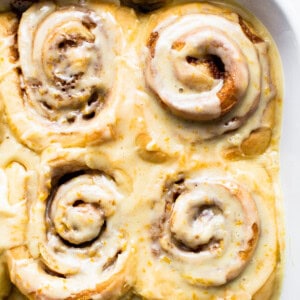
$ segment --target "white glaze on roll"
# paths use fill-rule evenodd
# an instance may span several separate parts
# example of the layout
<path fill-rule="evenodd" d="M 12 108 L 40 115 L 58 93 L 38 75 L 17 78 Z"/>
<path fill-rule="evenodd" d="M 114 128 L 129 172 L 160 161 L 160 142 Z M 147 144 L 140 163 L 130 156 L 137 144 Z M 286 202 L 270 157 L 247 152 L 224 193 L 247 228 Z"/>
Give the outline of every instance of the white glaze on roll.
<path fill-rule="evenodd" d="M 166 211 L 168 220 L 163 224 L 163 232 L 160 240 L 161 248 L 174 257 L 183 268 L 194 265 L 193 276 L 184 271 L 182 276 L 194 283 L 206 286 L 216 286 L 225 284 L 239 275 L 249 262 L 259 237 L 259 219 L 255 203 L 249 194 L 236 183 L 224 180 L 194 180 L 185 182 L 182 193 L 175 199 L 170 214 Z"/>
<path fill-rule="evenodd" d="M 72 179 L 58 189 L 54 197 L 50 210 L 50 215 L 55 227 L 56 232 L 64 239 L 73 244 L 79 244 L 93 240 L 99 235 L 106 219 L 114 213 L 115 200 L 120 198 L 120 196 L 115 190 L 114 184 L 103 175 L 93 175 L 85 174 Z"/>
<path fill-rule="evenodd" d="M 81 8 L 72 7 L 59 9 L 53 3 L 30 8 L 23 16 L 20 25 L 18 36 L 18 45 L 20 56 L 20 62 L 24 79 L 24 87 L 30 100 L 29 101 L 39 114 L 60 124 L 68 124 L 72 118 L 85 118 L 89 113 L 98 111 L 105 102 L 104 95 L 109 94 L 113 83 L 115 69 L 114 62 L 116 53 L 114 44 L 115 40 L 114 33 L 107 34 L 108 28 L 115 28 L 115 22 L 110 14 L 104 13 L 101 17 L 92 11 Z M 97 92 L 103 94 L 97 109 L 88 103 L 92 94 Z M 99 100 L 96 97 L 95 102 Z"/>
<path fill-rule="evenodd" d="M 130 280 L 128 265 L 130 261 L 130 245 L 124 225 L 119 215 L 120 205 L 124 199 L 123 190 L 114 179 L 103 170 L 88 170 L 86 163 L 87 158 L 82 150 L 78 149 L 60 151 L 55 147 L 44 158 L 39 188 L 35 199 L 31 199 L 26 247 L 21 246 L 11 250 L 7 254 L 11 278 L 24 294 L 36 298 L 59 299 L 85 297 L 89 298 L 98 297 L 102 299 L 113 299 L 119 296 L 128 289 Z M 98 166 L 106 166 L 105 158 L 98 157 Z M 70 179 L 60 179 L 64 172 Z M 111 175 L 115 172 L 112 168 Z"/>
<path fill-rule="evenodd" d="M 165 104 L 176 114 L 190 120 L 211 120 L 219 118 L 222 114 L 221 104 L 217 94 L 223 87 L 224 79 L 214 79 L 198 68 L 187 63 L 187 57 L 203 58 L 207 55 L 217 55 L 225 65 L 225 71 L 232 76 L 236 90 L 235 95 L 241 102 L 251 79 L 251 85 L 260 86 L 260 70 L 255 48 L 245 35 L 238 24 L 220 16 L 195 14 L 168 20 L 153 31 L 159 34 L 153 52 L 153 58 L 149 60 L 147 68 L 147 79 L 149 84 Z M 259 95 L 259 90 L 255 89 L 244 102 L 245 109 L 249 108 Z M 183 69 L 183 74 L 188 73 L 189 81 L 195 78 L 196 83 L 191 87 L 181 79 Z M 173 43 L 183 43 L 182 48 L 176 49 Z"/>
<path fill-rule="evenodd" d="M 226 132 L 234 130 L 247 123 L 252 116 L 255 120 L 247 125 L 245 136 L 258 126 L 264 110 L 269 101 L 274 95 L 273 87 L 270 81 L 267 53 L 267 42 L 256 36 L 252 40 L 245 33 L 241 22 L 245 22 L 237 14 L 219 11 L 208 6 L 201 7 L 193 4 L 168 9 L 158 20 L 154 22 L 148 37 L 145 64 L 146 83 L 156 95 L 151 101 L 161 100 L 165 105 L 175 116 L 168 117 L 171 126 L 185 139 L 202 140 L 221 135 Z"/>
<path fill-rule="evenodd" d="M 136 228 L 139 237 L 138 271 L 139 275 L 136 286 L 137 291 L 147 299 L 178 299 L 182 300 L 197 299 L 210 300 L 214 298 L 218 299 L 230 299 L 235 297 L 239 299 L 254 299 L 260 292 L 261 287 L 271 278 L 270 285 L 274 284 L 274 276 L 276 268 L 278 251 L 274 203 L 274 196 L 271 191 L 272 184 L 265 170 L 252 162 L 238 162 L 233 164 L 217 163 L 199 163 L 200 155 L 194 155 L 183 165 L 188 166 L 186 171 L 178 169 L 176 175 L 167 165 L 164 171 L 157 172 L 157 179 L 144 184 L 144 201 L 149 201 L 150 215 L 152 219 L 151 227 Z M 148 239 L 142 234 L 148 229 Z M 146 215 L 141 215 L 139 220 L 143 219 Z M 272 287 L 266 289 L 271 293 Z M 151 195 L 147 195 L 151 187 Z"/>
<path fill-rule="evenodd" d="M 12 64 L 12 60 L 7 60 L 12 68 L 3 81 L 2 90 L 8 89 L 12 90 L 5 99 L 5 103 L 11 125 L 21 140 L 30 147 L 39 151 L 53 143 L 59 143 L 65 146 L 77 146 L 100 143 L 113 137 L 117 99 L 116 95 L 118 88 L 118 68 L 117 61 L 123 46 L 122 30 L 111 12 L 112 7 L 104 4 L 95 11 L 83 6 L 59 6 L 51 2 L 44 2 L 33 5 L 22 16 L 18 30 L 18 42 L 19 60 L 10 47 L 6 49 L 9 56 L 14 56 L 18 64 Z M 19 71 L 14 69 L 19 66 Z"/>

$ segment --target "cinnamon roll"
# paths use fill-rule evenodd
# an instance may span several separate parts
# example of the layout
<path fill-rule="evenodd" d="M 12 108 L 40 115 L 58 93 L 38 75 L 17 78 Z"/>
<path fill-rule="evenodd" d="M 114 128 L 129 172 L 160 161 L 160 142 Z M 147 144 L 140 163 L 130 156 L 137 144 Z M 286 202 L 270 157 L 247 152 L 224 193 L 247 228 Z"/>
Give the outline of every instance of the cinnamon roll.
<path fill-rule="evenodd" d="M 184 274 L 183 276 L 197 284 L 207 286 L 217 286 L 225 284 L 238 276 L 246 266 L 251 258 L 259 237 L 260 228 L 256 205 L 249 194 L 234 182 L 219 180 L 197 180 L 193 183 L 186 182 L 184 187 L 176 186 L 174 193 L 178 193 L 177 188 L 183 190 L 174 200 L 166 199 L 166 213 L 162 236 L 159 241 L 163 250 L 184 263 L 198 266 L 192 270 L 193 276 Z"/>
<path fill-rule="evenodd" d="M 150 270 L 142 276 L 140 286 L 142 295 L 151 298 L 149 291 L 160 282 L 169 282 L 161 284 L 161 288 L 157 288 L 157 293 L 163 300 L 167 297 L 179 299 L 210 299 L 214 296 L 223 299 L 234 297 L 241 299 L 251 299 L 260 296 L 266 285 L 268 293 L 272 292 L 276 270 L 278 248 L 277 248 L 274 200 L 271 190 L 270 179 L 267 173 L 258 166 L 250 166 L 246 164 L 239 164 L 228 166 L 222 170 L 216 165 L 212 165 L 198 164 L 197 170 L 180 173 L 177 177 L 171 176 L 168 180 L 159 200 L 155 201 L 153 219 L 149 239 L 144 245 L 146 247 L 152 244 L 151 249 L 142 251 L 150 256 L 143 255 L 146 263 L 142 263 L 143 268 L 147 265 Z M 173 294 L 170 287 L 176 283 L 177 289 Z M 149 272 L 154 274 L 154 280 L 149 281 Z M 251 176 L 247 175 L 246 169 L 251 170 Z M 161 217 L 156 217 L 160 210 Z M 257 280 L 253 280 L 254 273 Z"/>
<path fill-rule="evenodd" d="M 11 279 L 25 295 L 37 299 L 71 299 L 101 297 L 101 299 L 116 299 L 130 287 L 130 280 L 129 267 L 131 258 L 131 248 L 125 226 L 125 221 L 119 216 L 122 210 L 121 203 L 125 198 L 128 190 L 127 183 L 123 178 L 124 174 L 117 170 L 109 169 L 107 158 L 98 153 L 97 165 L 90 166 L 89 157 L 82 149 L 64 150 L 55 149 L 48 149 L 43 159 L 39 183 L 35 198 L 29 200 L 29 220 L 27 232 L 27 243 L 9 250 L 7 255 Z"/>
<path fill-rule="evenodd" d="M 274 96 L 274 90 L 271 80 L 268 59 L 268 42 L 256 34 L 243 18 L 230 10 L 206 4 L 188 4 L 171 8 L 158 15 L 154 15 L 150 23 L 148 38 L 146 44 L 146 61 L 145 68 L 146 82 L 160 103 L 175 116 L 170 119 L 170 125 L 184 135 L 193 136 L 193 140 L 201 140 L 211 138 L 236 129 L 244 124 L 249 123 L 248 133 L 259 126 L 262 115 L 268 103 Z M 248 121 L 252 117 L 256 120 Z"/>
<path fill-rule="evenodd" d="M 116 8 L 111 5 L 100 4 L 87 6 L 59 6 L 50 2 L 41 2 L 30 7 L 22 16 L 17 33 L 14 17 L 8 24 L 10 31 L 2 33 L 4 55 L 1 65 L 6 67 L 1 76 L 1 92 L 11 127 L 18 137 L 27 145 L 36 150 L 41 150 L 52 143 L 59 143 L 66 146 L 94 144 L 113 137 L 114 133 L 115 113 L 115 107 L 117 103 L 118 77 L 118 56 L 122 49 L 122 30 L 116 19 L 118 14 Z M 18 34 L 16 50 L 14 46 L 16 33 Z"/>

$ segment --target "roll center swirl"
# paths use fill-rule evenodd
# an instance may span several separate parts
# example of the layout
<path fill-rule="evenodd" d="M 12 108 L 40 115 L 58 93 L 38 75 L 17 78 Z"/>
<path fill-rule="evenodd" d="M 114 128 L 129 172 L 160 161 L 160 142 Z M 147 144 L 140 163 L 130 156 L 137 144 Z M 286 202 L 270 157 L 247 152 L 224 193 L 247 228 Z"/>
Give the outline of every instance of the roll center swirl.
<path fill-rule="evenodd" d="M 109 189 L 103 187 L 104 181 L 109 184 L 109 181 L 100 175 L 90 175 L 86 174 L 72 179 L 58 188 L 54 196 L 51 210 L 50 217 L 54 224 L 56 231 L 61 238 L 69 243 L 77 245 L 92 241 L 98 237 L 101 232 L 105 227 L 105 223 L 107 219 L 114 211 L 114 195 L 110 193 Z"/>
<path fill-rule="evenodd" d="M 65 87 L 73 89 L 75 88 L 76 81 L 85 73 L 92 59 L 91 51 L 93 48 L 93 43 L 95 39 L 94 35 L 85 27 L 81 24 L 76 24 L 79 22 L 71 22 L 61 26 L 61 32 L 55 32 L 46 40 L 45 44 L 43 66 L 44 64 L 44 70 L 47 74 L 48 78 L 52 79 L 54 84 L 61 88 Z M 82 55 L 83 51 L 86 55 Z"/>
<path fill-rule="evenodd" d="M 260 232 L 258 215 L 255 203 L 249 193 L 234 182 L 222 179 L 216 180 L 206 180 L 197 179 L 189 180 L 179 184 L 175 183 L 171 189 L 166 199 L 165 215 L 160 226 L 164 230 L 159 237 L 160 245 L 163 251 L 174 258 L 174 266 L 180 268 L 184 265 L 192 266 L 185 275 L 186 279 L 194 283 L 196 278 L 198 284 L 204 286 L 219 286 L 237 277 L 249 262 L 256 247 Z"/>
<path fill-rule="evenodd" d="M 224 237 L 225 219 L 220 208 L 214 201 L 203 194 L 201 195 L 195 193 L 188 195 L 181 195 L 177 200 L 174 206 L 170 219 L 170 230 L 174 238 L 185 247 L 193 251 L 198 251 L 206 249 L 214 251 L 217 246 L 219 246 Z"/>
<path fill-rule="evenodd" d="M 77 123 L 86 124 L 86 121 L 95 118 L 108 102 L 111 87 L 114 83 L 113 78 L 115 70 L 114 60 L 117 52 L 116 43 L 118 32 L 108 35 L 106 31 L 110 28 L 115 26 L 113 19 L 107 14 L 99 14 L 86 8 L 73 6 L 60 7 L 48 2 L 44 7 L 37 12 L 38 17 L 34 21 L 26 12 L 22 19 L 18 39 L 22 77 L 24 84 L 24 93 L 28 103 L 39 115 L 52 122 L 68 127 Z"/>

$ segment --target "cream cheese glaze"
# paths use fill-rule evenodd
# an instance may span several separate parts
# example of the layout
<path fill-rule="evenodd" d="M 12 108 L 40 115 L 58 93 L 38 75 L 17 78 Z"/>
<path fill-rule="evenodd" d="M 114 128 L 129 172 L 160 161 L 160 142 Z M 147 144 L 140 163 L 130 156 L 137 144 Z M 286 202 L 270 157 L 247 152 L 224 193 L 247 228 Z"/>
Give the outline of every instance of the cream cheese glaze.
<path fill-rule="evenodd" d="M 174 16 L 154 30 L 158 35 L 153 52 L 153 57 L 147 69 L 149 85 L 157 92 L 162 100 L 178 115 L 191 120 L 211 120 L 219 118 L 222 114 L 221 102 L 217 95 L 225 85 L 226 78 L 214 79 L 199 68 L 197 69 L 188 59 L 198 60 L 204 57 L 211 55 L 219 57 L 223 63 L 226 71 L 232 79 L 236 90 L 233 97 L 238 101 L 245 93 L 248 86 L 254 90 L 249 97 L 254 103 L 259 95 L 260 70 L 256 54 L 251 43 L 244 34 L 239 24 L 227 20 L 223 17 L 209 15 L 193 14 L 174 20 Z M 248 64 L 252 67 L 250 71 L 253 75 L 252 82 L 248 83 L 249 79 L 249 71 Z M 239 50 L 239 45 L 244 51 Z M 244 104 L 248 100 L 243 100 Z"/>
<path fill-rule="evenodd" d="M 0 239 L 0 297 L 39 299 L 253 299 L 278 299 L 282 264 L 281 259 L 283 250 L 281 205 L 278 177 L 278 148 L 282 92 L 280 61 L 271 37 L 255 17 L 233 3 L 173 3 L 147 14 L 115 4 L 106 4 L 93 1 L 63 1 L 34 3 L 22 16 L 21 21 L 12 13 L 0 14 L 0 93 L 1 97 L 0 150 L 0 232 L 4 239 Z M 112 90 L 103 94 L 105 106 L 95 100 L 95 117 L 83 122 L 82 117 L 93 87 Z M 223 86 L 230 83 L 234 86 L 231 99 L 236 102 L 222 115 L 219 96 Z M 204 94 L 210 96 L 204 100 L 200 115 L 193 102 Z M 55 83 L 70 80 L 80 74 L 70 89 Z M 77 116 L 72 125 L 64 121 L 70 112 Z M 222 47 L 211 47 L 207 39 L 221 43 Z M 43 82 L 37 89 L 32 83 L 35 79 Z M 53 112 L 42 106 L 42 100 L 52 107 Z M 184 82 L 184 92 L 177 93 L 179 85 Z M 192 101 L 179 101 L 185 93 Z M 18 31 L 18 49 L 14 47 Z M 234 122 L 224 125 L 235 116 Z M 104 127 L 108 135 L 102 135 Z"/>
<path fill-rule="evenodd" d="M 116 80 L 120 75 L 118 68 L 118 57 L 123 47 L 123 38 L 120 26 L 116 21 L 110 11 L 111 7 L 107 6 L 97 13 L 85 7 L 76 7 L 72 6 L 61 8 L 52 2 L 45 2 L 34 6 L 22 14 L 18 33 L 17 46 L 20 58 L 15 62 L 8 57 L 13 57 L 14 53 L 10 52 L 3 63 L 11 66 L 12 71 L 4 75 L 2 91 L 6 89 L 7 83 L 15 81 L 16 86 L 15 93 L 8 93 L 5 98 L 6 108 L 9 112 L 8 120 L 15 129 L 23 143 L 36 150 L 41 151 L 52 143 L 58 142 L 66 146 L 79 146 L 96 143 L 113 138 L 114 132 L 116 108 L 118 101 L 118 85 L 121 80 Z M 6 39 L 14 43 L 13 35 L 7 35 Z M 4 72 L 10 71 L 8 66 Z"/>
<path fill-rule="evenodd" d="M 229 9 L 220 10 L 205 4 L 201 7 L 192 4 L 179 7 L 171 8 L 158 16 L 153 14 L 150 19 L 150 24 L 147 29 L 149 38 L 148 42 L 149 48 L 147 54 L 146 75 L 148 84 L 162 102 L 176 115 L 181 118 L 167 118 L 171 128 L 187 140 L 199 141 L 211 138 L 236 129 L 245 124 L 239 133 L 244 139 L 252 130 L 256 129 L 270 100 L 274 97 L 274 87 L 271 81 L 269 68 L 268 45 L 266 41 L 255 36 L 250 39 L 244 31 L 239 15 L 232 13 Z M 217 68 L 217 74 L 208 74 L 207 70 L 203 69 L 207 63 L 212 64 L 214 69 Z M 224 65 L 219 67 L 212 57 L 219 57 Z M 198 122 L 185 122 L 181 119 L 193 120 Z M 189 128 L 189 134 L 184 131 L 182 127 Z M 235 60 L 235 64 L 229 63 Z M 203 89 L 199 91 L 199 85 Z M 208 122 L 199 122 L 204 121 L 215 120 Z"/>
<path fill-rule="evenodd" d="M 49 149 L 42 159 L 41 174 L 38 187 L 32 199 L 28 199 L 31 203 L 27 233 L 27 247 L 22 246 L 8 251 L 7 255 L 8 263 L 12 278 L 24 293 L 35 298 L 61 299 L 86 297 L 91 298 L 98 296 L 107 299 L 114 299 L 130 286 L 130 267 L 131 245 L 123 221 L 127 219 L 125 211 L 120 206 L 130 188 L 130 182 L 124 173 L 111 169 L 106 174 L 106 168 L 110 163 L 107 157 L 98 153 L 97 160 L 93 166 L 88 166 L 89 155 L 85 155 L 82 149 L 65 150 Z M 38 278 L 33 283 L 32 278 L 38 274 Z M 31 258 L 25 263 L 27 257 Z"/>
<path fill-rule="evenodd" d="M 167 203 L 173 206 L 169 219 L 165 221 L 163 234 L 160 240 L 161 247 L 172 256 L 176 259 L 181 260 L 187 267 L 190 262 L 198 277 L 195 279 L 191 278 L 191 281 L 206 286 L 218 286 L 230 281 L 234 278 L 238 276 L 248 262 L 247 257 L 251 255 L 255 248 L 259 234 L 259 219 L 255 203 L 249 194 L 233 182 L 215 178 L 215 181 L 196 179 L 191 182 L 186 181 L 183 187 L 179 187 L 182 191 L 177 198 L 172 199 L 175 203 L 166 198 Z"/>

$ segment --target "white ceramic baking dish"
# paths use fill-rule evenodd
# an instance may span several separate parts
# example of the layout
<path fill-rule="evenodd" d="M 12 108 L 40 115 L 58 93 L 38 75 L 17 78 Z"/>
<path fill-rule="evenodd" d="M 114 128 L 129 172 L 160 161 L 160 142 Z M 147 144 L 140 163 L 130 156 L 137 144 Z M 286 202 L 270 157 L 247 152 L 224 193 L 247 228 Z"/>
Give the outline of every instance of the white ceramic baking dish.
<path fill-rule="evenodd" d="M 300 98 L 298 90 L 300 87 L 299 77 L 300 63 L 300 0 L 240 0 L 239 2 L 248 9 L 264 23 L 274 38 L 279 50 L 282 60 L 284 72 L 284 81 L 283 120 L 283 126 L 281 142 L 281 181 L 283 194 L 286 235 L 285 267 L 282 293 L 280 299 L 283 300 L 300 300 L 300 294 L 300 257 L 300 194 L 298 190 L 300 187 L 300 180 L 298 176 L 300 172 Z"/>
<path fill-rule="evenodd" d="M 285 85 L 284 90 L 283 113 L 283 126 L 281 142 L 281 183 L 283 192 L 283 196 L 286 234 L 285 239 L 286 243 L 284 276 L 282 293 L 280 299 L 283 300 L 300 300 L 300 294 L 298 290 L 300 286 L 300 196 L 298 189 L 300 186 L 300 180 L 298 176 L 300 173 L 300 97 L 298 91 L 300 88 L 299 76 L 300 66 L 300 0 L 239 0 L 238 2 L 251 11 L 255 16 L 259 18 L 268 29 L 272 35 L 278 47 L 282 60 L 284 72 Z M 0 4 L 7 5 L 11 0 L 0 0 Z"/>

